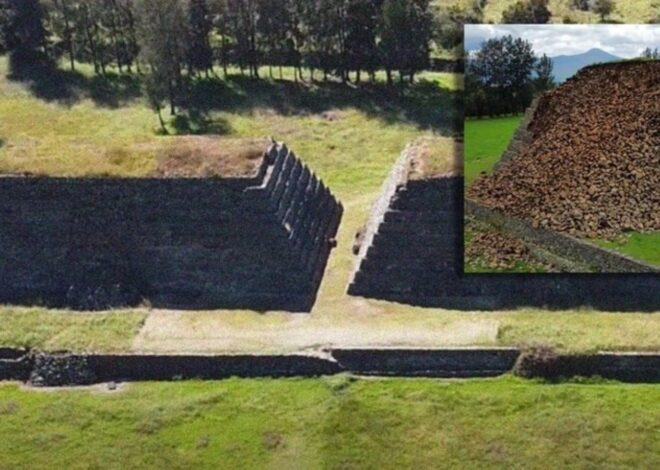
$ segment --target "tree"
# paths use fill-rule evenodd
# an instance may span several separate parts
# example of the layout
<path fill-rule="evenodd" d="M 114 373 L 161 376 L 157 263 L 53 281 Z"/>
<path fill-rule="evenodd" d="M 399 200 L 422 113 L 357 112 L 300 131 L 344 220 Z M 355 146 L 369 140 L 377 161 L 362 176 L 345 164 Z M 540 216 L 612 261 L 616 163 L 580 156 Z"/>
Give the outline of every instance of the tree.
<path fill-rule="evenodd" d="M 446 9 L 440 9 L 436 14 L 434 30 L 434 39 L 437 44 L 446 49 L 462 48 L 464 38 L 463 30 L 465 24 L 478 24 L 483 22 L 483 11 L 478 7 L 480 3 L 476 3 L 472 9 L 463 8 L 457 5 L 453 5 Z"/>
<path fill-rule="evenodd" d="M 356 71 L 356 82 L 360 83 L 361 70 L 366 70 L 373 81 L 378 62 L 377 59 L 378 51 L 377 46 L 378 8 L 375 0 L 352 0 L 348 6 L 347 14 L 346 35 L 345 48 L 346 46 L 346 61 L 345 68 Z"/>
<path fill-rule="evenodd" d="M 272 69 L 273 65 L 280 65 L 280 79 L 282 79 L 282 66 L 286 62 L 288 33 L 291 27 L 290 9 L 287 0 L 258 0 L 257 7 L 258 20 L 257 21 L 257 26 L 260 42 L 260 49 L 264 51 L 269 71 L 270 78 L 274 78 Z"/>
<path fill-rule="evenodd" d="M 641 56 L 642 58 L 646 59 L 655 60 L 659 60 L 660 58 L 660 49 L 656 48 L 652 50 L 649 46 L 643 52 Z"/>
<path fill-rule="evenodd" d="M 385 0 L 381 13 L 380 32 L 380 45 L 382 61 L 386 71 L 388 83 L 392 83 L 392 70 L 398 70 L 401 81 L 405 75 L 409 75 L 411 83 L 417 71 L 427 65 L 430 49 L 429 45 L 432 33 L 432 16 L 429 10 L 429 0 Z"/>
<path fill-rule="evenodd" d="M 533 88 L 531 78 L 536 60 L 530 43 L 520 38 L 514 38 L 510 35 L 491 39 L 483 43 L 481 49 L 468 62 L 466 70 L 466 79 L 477 84 L 477 89 L 483 89 L 488 97 L 489 114 L 494 115 L 522 111 L 530 104 L 533 93 Z"/>
<path fill-rule="evenodd" d="M 52 6 L 51 23 L 53 26 L 54 32 L 62 38 L 63 45 L 68 52 L 71 71 L 75 70 L 76 49 L 75 36 L 75 27 L 77 20 L 75 16 L 76 8 L 73 1 L 69 0 L 52 0 Z"/>
<path fill-rule="evenodd" d="M 47 32 L 44 26 L 43 11 L 38 0 L 3 0 L 0 6 L 0 41 L 5 49 L 11 53 L 12 64 L 38 62 L 48 59 L 47 42 Z"/>
<path fill-rule="evenodd" d="M 186 45 L 185 15 L 179 0 L 140 0 L 137 5 L 139 23 L 138 27 L 140 46 L 140 53 L 145 63 L 149 64 L 149 79 L 151 83 L 150 88 L 166 94 L 169 100 L 171 115 L 175 115 L 177 99 L 181 88 L 181 67 L 185 60 Z"/>
<path fill-rule="evenodd" d="M 257 10 L 257 0 L 228 0 L 228 10 L 229 18 L 228 25 L 230 33 L 235 42 L 235 46 L 233 50 L 235 58 L 242 72 L 246 67 L 251 77 L 258 78 L 259 54 L 257 40 L 257 23 L 258 19 Z"/>
<path fill-rule="evenodd" d="M 548 22 L 552 15 L 548 8 L 548 0 L 521 0 L 516 3 L 505 10 L 502 17 L 502 23 L 509 24 L 543 24 Z"/>
<path fill-rule="evenodd" d="M 553 61 L 544 53 L 537 62 L 535 66 L 536 77 L 534 81 L 534 88 L 537 93 L 546 91 L 553 88 L 555 86 L 553 72 Z"/>
<path fill-rule="evenodd" d="M 604 22 L 607 16 L 608 16 L 613 12 L 614 8 L 614 4 L 613 0 L 595 0 L 592 7 L 593 12 L 600 16 L 601 22 Z"/>
<path fill-rule="evenodd" d="M 159 79 L 156 75 L 151 74 L 144 80 L 144 93 L 148 104 L 157 114 L 162 134 L 168 134 L 168 132 L 163 119 L 161 110 L 168 95 L 167 85 L 164 81 Z"/>
<path fill-rule="evenodd" d="M 187 24 L 188 28 L 188 38 L 186 55 L 189 73 L 193 74 L 197 71 L 203 71 L 207 73 L 212 68 L 213 62 L 213 54 L 210 42 L 210 33 L 212 29 L 212 23 L 208 6 L 206 0 L 188 0 L 188 7 L 187 12 L 188 20 Z"/>

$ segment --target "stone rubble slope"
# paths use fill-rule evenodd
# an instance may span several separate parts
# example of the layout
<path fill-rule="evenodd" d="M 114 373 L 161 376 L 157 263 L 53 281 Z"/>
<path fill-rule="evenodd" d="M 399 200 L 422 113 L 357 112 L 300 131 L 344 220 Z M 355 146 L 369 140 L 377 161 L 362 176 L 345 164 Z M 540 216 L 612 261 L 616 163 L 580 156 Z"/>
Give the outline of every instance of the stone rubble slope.
<path fill-rule="evenodd" d="M 547 228 L 580 237 L 613 237 L 625 231 L 660 231 L 660 61 L 633 61 L 587 67 L 559 87 L 543 95 L 528 129 L 531 133 L 530 142 L 514 158 L 502 163 L 494 173 L 479 177 L 468 191 L 468 196 L 509 215 L 529 220 L 534 226 Z"/>

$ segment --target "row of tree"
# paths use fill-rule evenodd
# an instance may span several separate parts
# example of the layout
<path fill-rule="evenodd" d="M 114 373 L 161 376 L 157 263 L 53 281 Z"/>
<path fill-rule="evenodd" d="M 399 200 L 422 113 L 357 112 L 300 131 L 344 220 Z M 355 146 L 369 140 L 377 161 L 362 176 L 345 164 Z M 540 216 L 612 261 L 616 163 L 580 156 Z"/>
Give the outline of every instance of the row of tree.
<path fill-rule="evenodd" d="M 537 58 L 529 41 L 507 35 L 485 41 L 477 52 L 468 58 L 465 75 L 465 112 L 467 116 L 493 116 L 523 112 L 529 106 L 536 95 L 554 87 L 553 65 L 551 59 L 545 55 Z"/>
<path fill-rule="evenodd" d="M 66 56 L 73 70 L 78 62 L 92 62 L 97 73 L 105 74 L 109 65 L 123 71 L 139 70 L 142 65 L 171 68 L 175 75 L 185 68 L 189 74 L 206 73 L 215 63 L 225 68 L 233 65 L 258 78 L 260 65 L 297 67 L 296 78 L 301 77 L 304 66 L 313 74 L 319 69 L 326 78 L 330 73 L 348 81 L 350 71 L 355 71 L 358 81 L 362 71 L 372 76 L 377 69 L 385 69 L 390 80 L 396 70 L 402 78 L 413 79 L 416 72 L 427 66 L 432 32 L 432 17 L 428 0 L 0 0 L 0 25 L 5 48 L 27 57 L 37 50 L 50 59 Z"/>
<path fill-rule="evenodd" d="M 0 0 L 0 48 L 10 52 L 10 64 L 56 63 L 64 56 L 74 71 L 79 63 L 92 63 L 96 74 L 105 75 L 111 67 L 122 73 L 145 73 L 149 99 L 158 110 L 161 102 L 167 100 L 173 115 L 187 80 L 201 74 L 208 75 L 217 64 L 227 73 L 228 67 L 235 66 L 252 77 L 259 78 L 260 66 L 269 65 L 271 78 L 277 66 L 282 77 L 282 66 L 293 66 L 295 80 L 303 80 L 303 70 L 307 68 L 311 81 L 320 73 L 326 81 L 331 74 L 345 82 L 350 80 L 352 71 L 356 82 L 360 82 L 364 73 L 374 81 L 376 70 L 385 70 L 388 83 L 392 84 L 396 73 L 401 82 L 413 82 L 416 73 L 428 66 L 433 30 L 433 19 L 429 0 Z"/>

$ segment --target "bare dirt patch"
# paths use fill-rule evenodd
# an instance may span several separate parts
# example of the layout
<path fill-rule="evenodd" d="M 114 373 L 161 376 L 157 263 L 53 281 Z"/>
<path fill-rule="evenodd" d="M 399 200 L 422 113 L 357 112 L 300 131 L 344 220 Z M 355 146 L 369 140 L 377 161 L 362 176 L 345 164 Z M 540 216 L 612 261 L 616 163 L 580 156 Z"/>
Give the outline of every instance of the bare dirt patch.
<path fill-rule="evenodd" d="M 279 312 L 260 314 L 244 311 L 229 311 L 197 312 L 153 310 L 139 334 L 134 340 L 132 350 L 137 352 L 174 353 L 192 352 L 243 354 L 293 353 L 316 354 L 333 347 L 357 348 L 405 347 L 426 348 L 460 346 L 495 343 L 499 324 L 497 320 L 469 314 L 422 308 L 401 309 L 390 303 L 357 298 L 336 302 L 325 310 L 310 314 L 294 314 Z"/>
<path fill-rule="evenodd" d="M 418 139 L 411 144 L 409 148 L 410 156 L 410 168 L 409 179 L 426 179 L 459 176 L 463 175 L 463 158 L 462 143 L 455 141 L 451 138 L 436 136 L 426 136 Z"/>
<path fill-rule="evenodd" d="M 157 159 L 157 167 L 152 176 L 164 178 L 231 177 L 252 177 L 257 174 L 263 157 L 271 142 L 269 138 L 260 138 L 232 139 L 209 136 L 187 136 L 166 138 L 167 142 L 158 149 Z"/>

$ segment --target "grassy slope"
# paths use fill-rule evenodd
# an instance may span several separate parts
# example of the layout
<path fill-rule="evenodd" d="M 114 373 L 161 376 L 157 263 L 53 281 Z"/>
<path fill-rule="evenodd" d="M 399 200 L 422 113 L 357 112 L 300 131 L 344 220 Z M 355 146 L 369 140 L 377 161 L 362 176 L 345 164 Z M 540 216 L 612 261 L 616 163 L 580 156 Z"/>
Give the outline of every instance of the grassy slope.
<path fill-rule="evenodd" d="M 469 119 L 465 120 L 464 154 L 465 158 L 464 169 L 466 185 L 470 185 L 482 172 L 489 173 L 507 147 L 512 136 L 522 120 L 522 116 L 487 119 Z"/>
<path fill-rule="evenodd" d="M 91 390 L 75 390 L 48 392 L 25 390 L 10 384 L 0 385 L 0 468 L 169 468 L 519 468 L 547 468 L 549 462 L 560 468 L 659 468 L 660 442 L 656 439 L 660 420 L 660 388 L 651 385 L 575 384 L 542 385 L 510 378 L 456 382 L 420 379 L 385 379 L 357 380 L 341 376 L 321 379 L 257 380 L 229 380 L 218 382 L 157 383 L 130 384 L 127 389 L 110 394 Z"/>

